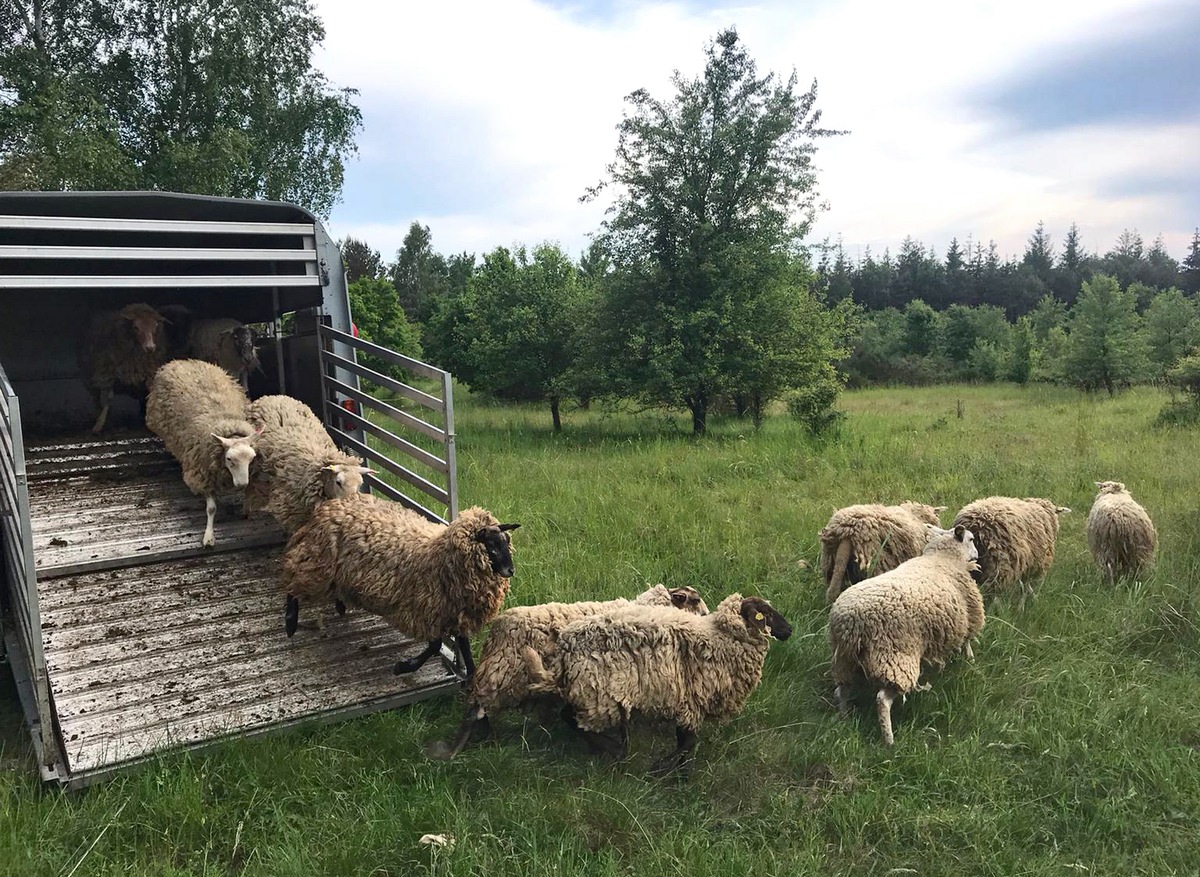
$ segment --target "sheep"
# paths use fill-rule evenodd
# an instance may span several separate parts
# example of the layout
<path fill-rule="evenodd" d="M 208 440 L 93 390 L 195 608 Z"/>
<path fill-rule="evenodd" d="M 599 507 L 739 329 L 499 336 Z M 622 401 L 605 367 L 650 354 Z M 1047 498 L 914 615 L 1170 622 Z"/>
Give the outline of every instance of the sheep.
<path fill-rule="evenodd" d="M 525 647 L 534 648 L 545 666 L 554 662 L 559 634 L 566 625 L 581 618 L 636 605 L 672 607 L 696 615 L 708 615 L 708 608 L 696 590 L 690 587 L 667 588 L 659 583 L 630 601 L 623 598 L 607 601 L 558 602 L 507 609 L 489 625 L 488 634 L 471 684 L 471 696 L 453 745 L 433 744 L 428 751 L 429 756 L 448 760 L 454 758 L 468 742 L 476 728 L 485 735 L 490 728 L 490 717 L 532 699 L 529 687 L 531 681 L 523 653 Z"/>
<path fill-rule="evenodd" d="M 340 452 L 322 424 L 309 407 L 302 402 L 287 395 L 269 395 L 255 400 L 249 407 L 248 419 L 264 431 L 257 445 L 258 461 L 245 495 L 244 510 L 245 516 L 265 506 L 289 535 L 303 524 L 320 501 L 357 494 L 361 488 L 364 475 L 371 472 L 360 458 Z"/>
<path fill-rule="evenodd" d="M 132 303 L 117 311 L 103 311 L 94 316 L 79 348 L 78 359 L 83 379 L 94 397 L 99 411 L 91 432 L 98 434 L 102 432 L 106 423 L 116 384 L 136 389 L 140 395 L 149 384 L 155 373 L 169 358 L 169 347 L 163 327 L 164 319 L 156 309 L 145 303 Z"/>
<path fill-rule="evenodd" d="M 931 527 L 932 537 L 920 556 L 842 593 L 830 609 L 828 633 L 832 654 L 832 674 L 840 714 L 848 716 L 850 685 L 861 676 L 878 689 L 876 697 L 877 714 L 885 745 L 894 745 L 890 711 L 895 697 L 916 690 L 923 662 L 940 667 L 960 650 L 973 660 L 970 641 L 978 636 L 985 623 L 983 597 L 971 574 L 978 556 L 973 533 L 957 524 L 952 532 Z"/>
<path fill-rule="evenodd" d="M 1018 609 L 1023 610 L 1026 598 L 1033 595 L 1032 585 L 1025 580 L 1033 576 L 1044 576 L 1053 562 L 1060 515 L 1071 512 L 1069 508 L 1056 506 L 1048 499 L 1032 498 L 1022 499 L 992 496 L 972 502 L 959 511 L 954 521 L 954 526 L 963 525 L 976 536 L 980 568 L 977 580 L 988 596 L 1010 591 L 1015 587 L 1020 589 Z"/>
<path fill-rule="evenodd" d="M 853 505 L 834 512 L 827 525 L 818 533 L 821 544 L 821 567 L 827 587 L 826 599 L 831 604 L 846 586 L 855 584 L 871 576 L 893 569 L 901 563 L 920 554 L 927 540 L 927 525 L 940 525 L 938 513 L 947 507 L 935 507 L 915 502 L 905 502 L 895 506 L 884 506 L 879 504 Z"/>
<path fill-rule="evenodd" d="M 197 319 L 191 324 L 188 335 L 188 355 L 220 366 L 242 384 L 243 388 L 248 387 L 249 371 L 262 368 L 255 348 L 256 338 L 253 329 L 232 318 Z"/>
<path fill-rule="evenodd" d="M 1123 483 L 1112 481 L 1095 482 L 1099 491 L 1085 523 L 1090 552 L 1111 585 L 1118 577 L 1135 577 L 1148 568 L 1152 563 L 1157 541 L 1157 535 L 1153 522 L 1144 508 L 1133 499 Z"/>
<path fill-rule="evenodd" d="M 623 758 L 628 752 L 628 718 L 635 711 L 675 721 L 677 748 L 652 764 L 653 773 L 666 773 L 686 765 L 695 749 L 698 730 L 705 718 L 727 719 L 739 713 L 759 682 L 771 636 L 786 641 L 793 628 L 765 599 L 734 594 L 726 597 L 712 614 L 702 617 L 659 607 L 631 607 L 580 619 L 564 628 L 559 638 L 557 668 L 546 670 L 535 648 L 522 649 L 532 678 L 531 693 L 556 694 L 569 704 L 577 730 L 593 748 Z M 604 732 L 614 727 L 619 732 L 615 739 Z"/>
<path fill-rule="evenodd" d="M 182 464 L 184 483 L 196 494 L 205 497 L 207 522 L 202 541 L 203 547 L 213 547 L 216 494 L 232 487 L 243 488 L 248 484 L 249 467 L 255 456 L 255 445 L 261 433 L 245 419 L 249 400 L 241 386 L 217 366 L 196 360 L 182 359 L 163 364 L 154 377 L 147 402 L 146 426 L 162 439 L 167 450 Z"/>
<path fill-rule="evenodd" d="M 391 626 L 416 639 L 427 640 L 428 646 L 418 655 L 396 664 L 394 674 L 413 673 L 440 650 L 443 637 L 455 637 L 468 681 L 474 670 L 468 639 L 500 612 L 514 569 L 509 532 L 521 525 L 500 522 L 489 512 L 476 506 L 465 511 L 447 525 L 434 522 L 397 504 L 364 493 L 321 502 L 302 526 L 291 536 L 282 560 L 282 583 L 286 593 L 285 630 L 289 638 L 295 633 L 301 599 L 332 599 L 341 613 L 348 602 L 382 618 Z"/>

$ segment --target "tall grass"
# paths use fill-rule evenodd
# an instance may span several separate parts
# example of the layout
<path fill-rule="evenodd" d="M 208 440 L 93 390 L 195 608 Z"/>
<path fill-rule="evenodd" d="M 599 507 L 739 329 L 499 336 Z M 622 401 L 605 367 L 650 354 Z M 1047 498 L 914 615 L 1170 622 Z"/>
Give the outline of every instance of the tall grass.
<path fill-rule="evenodd" d="M 692 776 L 656 781 L 645 776 L 650 757 L 673 743 L 669 728 L 642 726 L 624 763 L 593 759 L 563 729 L 516 714 L 499 718 L 495 738 L 448 763 L 426 761 L 421 746 L 453 732 L 462 703 L 448 698 L 362 719 L 229 744 L 205 753 L 170 756 L 77 796 L 39 789 L 15 730 L 0 754 L 0 874 L 406 875 L 415 874 L 545 875 L 914 874 L 931 875 L 1196 874 L 1200 866 L 1200 607 L 1196 496 L 1200 489 L 1200 433 L 1149 428 L 1164 398 L 1147 389 L 1105 400 L 1043 387 L 948 387 L 850 392 L 843 403 L 849 415 L 838 437 L 814 440 L 783 416 L 769 419 L 760 433 L 738 420 L 717 420 L 710 436 L 693 440 L 682 417 L 571 411 L 559 436 L 541 409 L 458 399 L 459 464 L 463 499 L 526 525 L 514 535 L 517 564 L 512 603 L 634 594 L 648 582 L 694 584 L 714 603 L 731 591 L 766 595 L 795 624 L 795 635 L 769 653 L 763 682 L 742 716 L 725 726 L 705 726 Z M 870 709 L 842 723 L 832 707 L 816 534 L 834 508 L 856 501 L 916 499 L 952 507 L 993 494 L 1048 496 L 1076 510 L 1064 519 L 1056 563 L 1023 615 L 995 606 L 972 662 L 955 661 L 895 713 L 897 747 L 884 750 Z M 1146 581 L 1106 588 L 1088 558 L 1082 527 L 1098 479 L 1124 480 L 1155 517 L 1163 540 L 1159 564 Z M 425 832 L 454 835 L 452 850 L 418 844 Z"/>

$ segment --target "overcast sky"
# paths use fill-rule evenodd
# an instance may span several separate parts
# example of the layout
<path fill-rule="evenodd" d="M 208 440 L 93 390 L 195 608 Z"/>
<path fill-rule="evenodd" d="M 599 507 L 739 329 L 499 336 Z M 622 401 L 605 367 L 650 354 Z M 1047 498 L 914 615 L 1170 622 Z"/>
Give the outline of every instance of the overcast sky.
<path fill-rule="evenodd" d="M 817 157 L 820 193 L 828 205 L 809 241 L 841 235 L 851 255 L 897 247 L 907 234 L 943 253 L 951 238 L 996 239 L 1002 253 L 1019 255 L 1038 220 L 1044 221 L 1058 251 L 1070 222 L 1078 222 L 1087 249 L 1107 251 L 1123 228 L 1137 228 L 1148 242 L 1161 233 L 1175 258 L 1183 258 L 1200 214 L 1200 4 L 1191 0 L 907 0 L 766 0 L 762 2 L 510 0 L 369 2 L 365 0 L 316 0 L 328 33 L 317 63 L 336 85 L 358 88 L 364 124 L 342 197 L 328 224 L 332 235 L 360 237 L 392 260 L 412 220 L 430 225 L 435 250 L 445 253 L 555 241 L 577 256 L 603 218 L 603 206 L 577 201 L 612 159 L 626 94 L 643 86 L 657 97 L 670 98 L 672 71 L 694 76 L 702 70 L 704 46 L 722 29 L 734 24 L 760 72 L 797 73 L 803 89 L 816 78 L 823 124 L 851 134 L 821 141 Z"/>

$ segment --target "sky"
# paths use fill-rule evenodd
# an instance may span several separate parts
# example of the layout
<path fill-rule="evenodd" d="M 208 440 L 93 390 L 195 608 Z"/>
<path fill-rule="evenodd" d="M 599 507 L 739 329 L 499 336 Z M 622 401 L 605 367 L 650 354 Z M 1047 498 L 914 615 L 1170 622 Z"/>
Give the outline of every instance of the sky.
<path fill-rule="evenodd" d="M 1106 252 L 1125 228 L 1137 228 L 1148 244 L 1161 233 L 1171 255 L 1183 259 L 1200 218 L 1200 50 L 1200 4 L 1190 0 L 763 0 L 759 2 L 620 0 L 435 0 L 315 0 L 328 34 L 315 63 L 335 85 L 356 88 L 364 124 L 339 203 L 326 226 L 335 237 L 360 237 L 391 261 L 413 220 L 429 226 L 435 251 L 482 253 L 501 246 L 555 242 L 577 257 L 604 219 L 604 204 L 578 200 L 613 160 L 626 95 L 639 88 L 669 100 L 675 70 L 691 78 L 702 72 L 705 46 L 723 29 L 734 25 L 760 73 L 797 74 L 801 92 L 816 78 L 823 126 L 850 132 L 820 141 L 815 161 L 824 209 L 807 241 L 840 240 L 852 258 L 898 248 L 907 235 L 943 254 L 951 238 L 996 241 L 1002 254 L 1019 256 L 1038 221 L 1044 222 L 1057 250 L 1074 221 L 1088 250 Z"/>

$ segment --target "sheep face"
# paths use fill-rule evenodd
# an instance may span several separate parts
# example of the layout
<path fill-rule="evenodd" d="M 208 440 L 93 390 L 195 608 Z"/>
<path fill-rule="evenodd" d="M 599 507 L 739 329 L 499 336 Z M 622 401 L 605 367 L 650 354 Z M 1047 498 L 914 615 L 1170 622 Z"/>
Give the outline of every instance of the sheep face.
<path fill-rule="evenodd" d="M 1100 495 L 1126 493 L 1126 488 L 1123 483 L 1114 481 L 1105 481 L 1101 482 L 1094 482 L 1099 491 Z"/>
<path fill-rule="evenodd" d="M 260 364 L 256 349 L 256 339 L 254 331 L 250 327 L 242 325 L 234 327 L 228 330 L 237 356 L 248 370 L 259 368 Z"/>
<path fill-rule="evenodd" d="M 709 612 L 708 607 L 695 589 L 687 586 L 668 589 L 672 604 L 676 609 L 700 616 L 706 616 Z"/>
<path fill-rule="evenodd" d="M 345 497 L 358 493 L 363 483 L 363 475 L 373 473 L 368 467 L 343 464 L 335 464 L 324 467 L 321 471 L 323 496 L 327 499 L 333 499 Z"/>
<path fill-rule="evenodd" d="M 511 540 L 508 531 L 518 528 L 520 524 L 513 523 L 486 527 L 476 532 L 474 539 L 485 547 L 493 574 L 509 579 L 514 573 L 514 567 L 511 546 Z"/>
<path fill-rule="evenodd" d="M 931 542 L 934 537 L 945 536 L 951 536 L 962 545 L 962 557 L 969 563 L 977 561 L 979 557 L 979 553 L 974 534 L 968 529 L 961 525 L 957 525 L 951 530 L 941 528 L 937 526 L 930 525 L 928 529 L 928 537 Z M 926 547 L 927 554 L 934 548 Z"/>
<path fill-rule="evenodd" d="M 249 467 L 256 455 L 253 443 L 257 436 L 236 436 L 229 438 L 213 434 L 213 438 L 220 442 L 224 448 L 224 464 L 230 474 L 234 487 L 246 487 L 249 479 Z"/>
<path fill-rule="evenodd" d="M 162 338 L 161 333 L 164 318 L 155 311 L 140 309 L 131 313 L 125 313 L 124 315 L 130 330 L 139 348 L 144 352 L 155 352 Z"/>
<path fill-rule="evenodd" d="M 742 600 L 741 614 L 748 628 L 759 631 L 768 636 L 772 636 L 781 641 L 788 639 L 792 632 L 792 627 L 766 600 L 756 597 L 749 597 Z"/>

